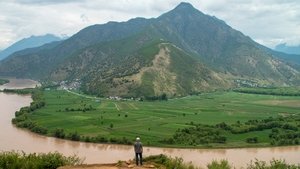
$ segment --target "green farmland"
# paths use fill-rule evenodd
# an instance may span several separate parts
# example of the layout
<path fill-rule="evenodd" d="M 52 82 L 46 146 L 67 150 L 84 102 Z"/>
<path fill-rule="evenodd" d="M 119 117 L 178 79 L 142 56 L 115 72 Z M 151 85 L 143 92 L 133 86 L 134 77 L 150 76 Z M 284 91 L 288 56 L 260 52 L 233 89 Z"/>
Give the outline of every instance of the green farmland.
<path fill-rule="evenodd" d="M 128 144 L 133 141 L 136 136 L 140 136 L 144 144 L 154 146 L 189 147 L 238 147 L 261 146 L 270 146 L 270 136 L 274 129 L 269 129 L 241 132 L 235 132 L 237 127 L 251 127 L 252 125 L 245 125 L 250 120 L 261 120 L 271 118 L 297 116 L 286 121 L 287 125 L 294 127 L 292 132 L 297 132 L 300 125 L 300 120 L 290 120 L 299 118 L 300 112 L 300 97 L 293 96 L 280 96 L 248 94 L 233 92 L 222 92 L 202 94 L 198 96 L 192 96 L 164 101 L 136 101 L 132 100 L 122 101 L 103 99 L 86 98 L 66 91 L 51 90 L 49 91 L 43 91 L 42 98 L 46 105 L 27 114 L 26 118 L 36 126 L 42 127 L 47 130 L 43 134 L 54 136 L 58 129 L 63 131 L 63 136 L 57 135 L 61 138 L 67 138 L 67 135 L 79 135 L 79 138 L 75 140 L 98 142 L 125 143 L 117 140 L 125 140 Z M 209 129 L 213 130 L 215 125 L 224 122 L 231 126 L 232 131 L 226 130 L 217 131 L 216 133 L 226 137 L 226 142 L 222 143 L 188 144 L 177 144 L 176 141 L 171 144 L 161 140 L 167 140 L 173 137 L 176 131 L 180 134 L 178 129 L 191 128 L 196 124 L 207 125 Z M 251 142 L 252 137 L 257 137 L 255 144 Z M 278 132 L 282 131 L 286 134 L 286 130 L 279 127 Z M 292 144 L 298 144 L 297 140 Z"/>

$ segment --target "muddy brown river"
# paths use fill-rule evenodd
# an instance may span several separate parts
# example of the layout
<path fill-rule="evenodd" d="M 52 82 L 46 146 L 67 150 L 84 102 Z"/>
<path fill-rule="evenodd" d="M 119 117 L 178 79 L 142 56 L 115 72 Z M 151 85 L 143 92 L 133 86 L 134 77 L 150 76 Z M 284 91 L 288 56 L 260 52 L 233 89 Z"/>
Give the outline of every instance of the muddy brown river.
<path fill-rule="evenodd" d="M 57 151 L 66 155 L 71 155 L 76 154 L 80 157 L 85 158 L 85 163 L 111 163 L 116 162 L 119 160 L 125 160 L 132 159 L 134 156 L 132 146 L 101 144 L 85 143 L 69 141 L 48 137 L 38 135 L 15 127 L 11 124 L 11 120 L 14 116 L 14 112 L 20 109 L 21 107 L 29 105 L 32 100 L 30 96 L 24 96 L 13 94 L 0 93 L 0 151 L 9 151 L 13 150 L 18 151 L 23 151 L 27 153 L 36 152 L 52 152 Z M 144 147 L 144 156 L 159 154 L 165 154 L 174 157 L 182 157 L 185 162 L 192 162 L 195 166 L 204 167 L 213 160 L 227 159 L 234 166 L 238 167 L 245 166 L 252 160 L 258 159 L 260 160 L 269 161 L 273 159 L 285 159 L 287 163 L 296 164 L 300 164 L 300 146 L 289 146 L 287 147 L 263 148 L 249 148 L 227 149 L 188 149 L 166 148 L 162 148 Z M 33 87 L 37 84 L 32 81 L 24 80 L 13 80 L 12 83 L 0 87 L 0 89 L 7 88 L 16 88 Z"/>

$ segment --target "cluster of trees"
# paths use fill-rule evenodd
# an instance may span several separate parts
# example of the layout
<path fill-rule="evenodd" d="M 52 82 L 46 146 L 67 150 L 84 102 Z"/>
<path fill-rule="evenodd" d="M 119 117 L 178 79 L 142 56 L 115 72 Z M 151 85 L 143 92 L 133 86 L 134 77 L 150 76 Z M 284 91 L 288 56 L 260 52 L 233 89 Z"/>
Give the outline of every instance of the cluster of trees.
<path fill-rule="evenodd" d="M 165 139 L 162 142 L 169 144 L 197 145 L 201 144 L 218 143 L 226 143 L 226 136 L 223 135 L 227 133 L 238 134 L 242 134 L 255 131 L 260 131 L 272 129 L 272 133 L 270 135 L 270 145 L 298 145 L 300 141 L 300 115 L 292 115 L 290 116 L 280 116 L 275 118 L 271 117 L 266 119 L 260 120 L 250 120 L 244 123 L 242 123 L 239 121 L 233 124 L 227 124 L 224 122 L 214 125 L 208 125 L 189 123 L 190 127 L 177 130 L 171 138 Z M 250 137 L 244 140 L 249 143 L 259 143 L 259 137 Z"/>
<path fill-rule="evenodd" d="M 58 128 L 54 130 L 52 135 L 57 138 L 66 139 L 68 139 L 74 141 L 79 141 L 81 140 L 81 136 L 77 133 L 79 132 L 73 132 L 66 134 L 64 130 L 65 129 Z"/>
<path fill-rule="evenodd" d="M 300 131 L 296 130 L 292 130 L 286 131 L 279 128 L 274 128 L 270 134 L 269 137 L 271 140 L 271 145 L 276 145 L 280 146 L 285 145 L 299 145 L 300 143 Z"/>
<path fill-rule="evenodd" d="M 130 145 L 133 144 L 133 141 L 128 139 L 129 138 L 124 137 L 120 138 L 113 138 L 115 137 L 107 138 L 106 137 L 99 135 L 94 137 L 88 136 L 82 136 L 77 132 L 73 132 L 66 134 L 64 130 L 65 129 L 58 128 L 54 130 L 52 136 L 56 137 L 57 138 L 68 139 L 74 141 L 92 142 L 95 143 L 113 143 L 122 144 L 126 144 Z"/>
<path fill-rule="evenodd" d="M 88 111 L 97 110 L 93 107 L 91 106 L 93 105 L 86 106 L 85 104 L 83 107 L 79 108 L 65 108 L 64 111 L 67 112 L 80 111 L 84 112 Z"/>
<path fill-rule="evenodd" d="M 58 128 L 54 130 L 53 136 L 57 138 L 63 138 L 61 139 L 65 138 L 66 134 L 65 135 L 64 129 L 62 129 Z"/>
<path fill-rule="evenodd" d="M 289 96 L 300 96 L 300 88 L 294 87 L 289 87 L 287 88 L 243 88 L 235 89 L 234 91 L 242 93 L 258 94 L 271 95 Z"/>
<path fill-rule="evenodd" d="M 223 122 L 216 125 L 217 128 L 221 128 L 225 130 L 229 131 L 233 134 L 241 134 L 250 132 L 255 131 L 260 131 L 268 129 L 280 128 L 284 130 L 291 130 L 298 131 L 298 127 L 296 124 L 297 121 L 300 121 L 299 116 L 298 118 L 294 116 L 284 117 L 281 116 L 276 118 L 270 117 L 268 119 L 258 120 L 250 120 L 246 122 L 243 124 L 238 121 L 237 123 L 229 125 Z"/>
<path fill-rule="evenodd" d="M 12 119 L 12 123 L 21 128 L 26 128 L 33 132 L 41 134 L 46 134 L 48 133 L 48 129 L 45 128 L 32 121 L 28 118 L 28 115 L 36 110 L 41 108 L 45 106 L 45 102 L 43 99 L 42 95 L 42 91 L 38 90 L 27 89 L 25 90 L 18 90 L 8 91 L 11 92 L 22 94 L 27 94 L 31 93 L 32 95 L 33 102 L 31 102 L 30 106 L 23 107 L 18 111 L 15 112 L 15 118 Z"/>
<path fill-rule="evenodd" d="M 19 121 L 16 122 L 14 119 L 13 122 L 17 127 L 24 128 L 26 128 L 33 132 L 40 134 L 42 134 L 46 135 L 48 133 L 48 129 L 45 128 L 40 126 L 37 124 L 29 120 Z"/>
<path fill-rule="evenodd" d="M 128 139 L 129 138 L 124 137 L 120 138 L 110 137 L 112 138 L 107 138 L 103 136 L 99 136 L 101 135 L 95 137 L 85 136 L 81 136 L 80 142 L 81 141 L 87 142 L 100 143 L 104 143 L 121 144 L 125 144 L 129 145 L 133 144 L 133 141 Z"/>
<path fill-rule="evenodd" d="M 226 123 L 221 123 L 215 126 L 221 128 L 225 130 L 229 131 L 233 134 L 239 134 L 246 133 L 254 131 L 260 131 L 269 129 L 273 129 L 270 135 L 269 136 L 271 140 L 270 143 L 272 145 L 298 145 L 300 141 L 300 135 L 299 128 L 300 116 L 292 115 L 294 116 L 285 116 L 287 117 L 280 116 L 276 118 L 272 118 L 272 117 L 266 119 L 260 120 L 250 120 L 246 122 L 243 124 L 239 122 L 231 125 L 227 125 Z M 246 141 L 248 143 L 258 143 L 258 138 L 256 137 L 252 137 L 254 138 L 247 138 Z"/>
<path fill-rule="evenodd" d="M 27 94 L 31 94 L 37 89 L 4 89 L 3 92 L 8 93 L 14 93 L 22 95 Z"/>
<path fill-rule="evenodd" d="M 167 101 L 168 99 L 167 95 L 164 93 L 162 95 L 156 96 L 145 96 L 145 100 L 150 101 L 158 101 L 156 100 L 163 101 Z"/>
<path fill-rule="evenodd" d="M 163 140 L 164 143 L 173 144 L 196 145 L 195 146 L 200 144 L 219 143 L 226 143 L 227 138 L 221 134 L 221 130 L 211 125 L 207 125 L 197 124 L 192 127 L 180 129 L 178 129 L 175 133 L 172 138 L 167 139 Z"/>

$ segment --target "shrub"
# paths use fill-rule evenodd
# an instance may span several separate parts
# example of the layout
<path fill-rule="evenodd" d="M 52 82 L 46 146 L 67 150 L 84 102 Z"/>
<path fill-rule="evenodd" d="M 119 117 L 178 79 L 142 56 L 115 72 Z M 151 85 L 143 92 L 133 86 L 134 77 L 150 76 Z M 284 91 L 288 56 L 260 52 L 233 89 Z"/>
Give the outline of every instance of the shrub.
<path fill-rule="evenodd" d="M 89 136 L 85 136 L 87 137 L 84 137 L 84 141 L 87 142 L 92 142 L 91 138 Z"/>
<path fill-rule="evenodd" d="M 112 138 L 109 139 L 110 143 L 117 143 L 118 141 L 118 139 L 112 137 Z"/>
<path fill-rule="evenodd" d="M 143 161 L 150 161 L 155 163 L 158 164 L 164 165 L 166 169 L 195 169 L 195 168 L 192 164 L 188 163 L 183 163 L 183 160 L 184 159 L 175 157 L 176 158 L 170 158 L 162 154 L 158 155 L 152 156 L 150 156 L 143 159 Z"/>
<path fill-rule="evenodd" d="M 247 167 L 247 169 L 298 169 L 300 168 L 299 164 L 298 166 L 294 165 L 290 165 L 288 164 L 283 160 L 276 160 L 274 159 L 270 161 L 270 165 L 269 165 L 264 161 L 260 161 L 256 160 L 255 162 L 251 162 Z"/>
<path fill-rule="evenodd" d="M 61 138 L 65 138 L 65 136 L 64 129 L 56 129 L 54 132 L 54 137 Z"/>
<path fill-rule="evenodd" d="M 40 126 L 35 125 L 34 127 L 30 129 L 31 131 L 39 134 L 44 134 L 45 136 L 48 132 L 48 129 L 45 128 Z"/>
<path fill-rule="evenodd" d="M 248 143 L 258 143 L 258 138 L 256 137 L 250 137 L 252 138 L 247 138 L 246 141 Z"/>
<path fill-rule="evenodd" d="M 231 167 L 228 163 L 228 161 L 224 160 L 219 161 L 221 162 L 215 161 L 214 161 L 206 166 L 208 167 L 206 168 L 211 169 L 231 169 Z"/>
<path fill-rule="evenodd" d="M 109 140 L 106 138 L 102 136 L 98 135 L 98 136 L 94 138 L 94 142 L 101 143 L 107 143 Z"/>
<path fill-rule="evenodd" d="M 191 127 L 180 129 L 178 129 L 175 133 L 172 138 L 162 140 L 162 142 L 170 144 L 183 144 L 194 145 L 214 143 L 218 143 L 222 144 L 226 143 L 227 138 L 221 133 L 222 129 L 214 127 L 214 126 L 198 124 Z"/>
<path fill-rule="evenodd" d="M 28 154 L 15 152 L 11 152 L 0 152 L 0 168 L 7 169 L 16 169 L 23 168 L 25 169 L 29 168 L 36 169 L 42 168 L 49 169 L 55 169 L 61 166 L 70 165 L 77 165 L 82 163 L 82 160 L 76 156 L 72 156 L 66 157 L 61 154 L 57 152 L 44 154 L 44 153 L 37 154 L 37 153 Z"/>
<path fill-rule="evenodd" d="M 74 133 L 69 133 L 68 138 L 72 140 L 73 141 L 79 141 L 80 139 L 80 135 L 76 132 L 72 132 Z"/>

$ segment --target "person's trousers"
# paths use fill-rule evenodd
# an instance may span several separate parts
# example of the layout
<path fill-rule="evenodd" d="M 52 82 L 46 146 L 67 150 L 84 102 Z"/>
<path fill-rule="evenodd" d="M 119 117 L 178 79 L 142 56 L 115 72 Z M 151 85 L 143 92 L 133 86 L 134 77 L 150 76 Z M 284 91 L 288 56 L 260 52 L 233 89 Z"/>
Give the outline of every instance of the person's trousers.
<path fill-rule="evenodd" d="M 137 166 L 140 162 L 140 165 L 144 165 L 142 163 L 142 153 L 137 153 L 135 154 L 136 158 L 135 156 L 136 160 L 136 164 Z"/>

